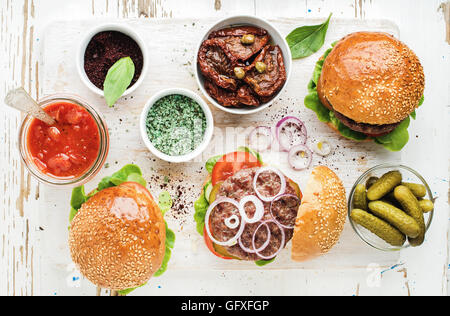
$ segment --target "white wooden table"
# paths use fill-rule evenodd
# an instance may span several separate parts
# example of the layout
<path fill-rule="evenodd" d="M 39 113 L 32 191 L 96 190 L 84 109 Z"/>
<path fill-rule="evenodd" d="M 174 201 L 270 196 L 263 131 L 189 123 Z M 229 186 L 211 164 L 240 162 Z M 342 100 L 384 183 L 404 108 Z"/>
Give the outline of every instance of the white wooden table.
<path fill-rule="evenodd" d="M 413 137 L 402 155 L 402 162 L 419 170 L 427 179 L 438 196 L 435 220 L 424 247 L 402 251 L 398 264 L 394 266 L 381 266 L 368 262 L 366 267 L 339 269 L 323 266 L 300 270 L 236 271 L 170 271 L 145 292 L 157 295 L 231 295 L 282 295 L 286 294 L 301 295 L 327 294 L 336 295 L 447 295 L 449 260 L 448 222 L 450 217 L 448 207 L 449 143 L 447 138 L 450 113 L 450 47 L 446 40 L 446 34 L 450 29 L 445 23 L 443 11 L 437 9 L 445 2 L 441 0 L 272 0 L 81 0 L 1 0 L 0 7 L 0 100 L 8 89 L 22 84 L 35 98 L 47 93 L 40 84 L 39 53 L 46 24 L 55 20 L 78 20 L 93 17 L 116 18 L 186 18 L 194 21 L 199 18 L 217 18 L 238 14 L 253 14 L 268 18 L 325 17 L 332 11 L 336 18 L 380 19 L 392 20 L 399 26 L 401 37 L 418 55 L 423 63 L 427 76 L 426 107 L 410 130 Z M 77 294 L 76 290 L 61 292 L 41 291 L 41 286 L 48 276 L 43 275 L 36 242 L 42 234 L 37 215 L 41 186 L 29 176 L 20 161 L 17 148 L 17 130 L 22 116 L 1 106 L 0 117 L 0 179 L 0 240 L 0 295 L 52 295 Z M 65 282 L 66 275 L 61 275 L 61 282 Z M 447 20 L 450 15 L 447 4 Z"/>

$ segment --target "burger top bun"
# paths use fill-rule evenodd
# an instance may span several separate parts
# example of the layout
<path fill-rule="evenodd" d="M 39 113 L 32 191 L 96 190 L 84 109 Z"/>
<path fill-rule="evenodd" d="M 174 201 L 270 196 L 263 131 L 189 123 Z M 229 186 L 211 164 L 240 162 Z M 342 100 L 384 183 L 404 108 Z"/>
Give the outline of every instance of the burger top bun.
<path fill-rule="evenodd" d="M 425 82 L 423 68 L 418 58 L 410 48 L 389 34 L 373 32 L 357 32 L 349 35 L 340 40 L 325 60 L 318 85 L 319 96 L 325 106 L 332 106 L 334 110 L 358 123 L 377 125 L 393 124 L 402 121 L 418 107 L 420 100 L 423 95 Z"/>
<path fill-rule="evenodd" d="M 82 274 L 93 283 L 99 287 L 113 290 L 121 290 L 138 287 L 146 283 L 161 266 L 165 252 L 165 223 L 161 211 L 146 188 L 136 183 L 130 182 L 118 186 L 102 190 L 84 203 L 72 222 L 70 231 L 69 242 L 72 258 Z"/>
<path fill-rule="evenodd" d="M 292 241 L 292 260 L 300 262 L 310 260 L 328 252 L 338 241 L 345 224 L 347 213 L 346 194 L 342 183 L 335 173 L 325 166 L 320 166 L 314 169 L 306 187 L 295 225 L 294 233 Z"/>

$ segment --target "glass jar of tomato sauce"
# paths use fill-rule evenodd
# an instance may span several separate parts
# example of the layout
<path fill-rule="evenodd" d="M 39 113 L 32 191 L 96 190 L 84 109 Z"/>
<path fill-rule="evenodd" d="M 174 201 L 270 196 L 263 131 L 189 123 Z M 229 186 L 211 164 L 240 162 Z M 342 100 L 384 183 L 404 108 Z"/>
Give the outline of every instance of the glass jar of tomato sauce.
<path fill-rule="evenodd" d="M 58 186 L 79 186 L 91 180 L 100 170 L 104 164 L 109 150 L 109 133 L 105 122 L 96 110 L 78 97 L 71 95 L 60 94 L 47 97 L 39 101 L 39 105 L 56 120 L 56 125 L 50 126 L 30 116 L 26 117 L 22 123 L 19 133 L 19 148 L 22 159 L 31 174 L 40 181 L 47 184 Z"/>

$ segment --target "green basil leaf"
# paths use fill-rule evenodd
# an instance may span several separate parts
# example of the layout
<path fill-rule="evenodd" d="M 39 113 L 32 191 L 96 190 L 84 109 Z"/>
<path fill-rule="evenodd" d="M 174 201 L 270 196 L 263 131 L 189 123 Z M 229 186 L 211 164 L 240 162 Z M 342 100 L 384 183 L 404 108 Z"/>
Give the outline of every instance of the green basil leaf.
<path fill-rule="evenodd" d="M 307 57 L 318 51 L 322 47 L 324 43 L 329 24 L 332 14 L 330 14 L 329 18 L 323 24 L 311 26 L 306 26 L 300 27 L 296 29 L 289 34 L 286 39 L 290 48 L 292 53 L 293 59 L 297 59 Z"/>
<path fill-rule="evenodd" d="M 220 155 L 210 158 L 206 163 L 206 170 L 211 174 L 214 167 L 218 160 L 222 158 L 223 156 L 224 155 Z"/>
<path fill-rule="evenodd" d="M 108 106 L 112 107 L 116 102 L 120 98 L 130 85 L 134 76 L 135 72 L 135 65 L 130 57 L 125 57 L 116 62 L 109 70 L 105 79 L 104 86 L 104 95 Z"/>

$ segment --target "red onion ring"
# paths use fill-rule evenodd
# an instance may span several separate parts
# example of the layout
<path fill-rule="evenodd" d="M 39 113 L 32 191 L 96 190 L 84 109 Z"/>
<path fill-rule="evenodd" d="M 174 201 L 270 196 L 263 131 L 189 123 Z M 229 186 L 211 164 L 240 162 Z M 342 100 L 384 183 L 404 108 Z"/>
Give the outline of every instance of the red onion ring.
<path fill-rule="evenodd" d="M 231 246 L 235 245 L 237 241 L 241 236 L 244 230 L 246 224 L 244 220 L 241 220 L 240 226 L 239 230 L 235 236 L 224 242 L 219 241 L 213 237 L 211 232 L 210 229 L 209 220 L 211 213 L 216 206 L 222 203 L 229 203 L 236 207 L 240 212 L 240 205 L 235 200 L 228 198 L 220 198 L 212 203 L 209 207 L 205 215 L 205 225 L 206 231 L 212 242 L 218 245 L 223 246 Z"/>
<path fill-rule="evenodd" d="M 270 127 L 264 126 L 260 126 L 258 127 L 257 127 L 250 133 L 249 138 L 249 143 L 252 148 L 253 149 L 259 152 L 262 152 L 267 150 L 271 148 L 273 140 L 272 130 Z M 259 135 L 264 135 L 262 136 L 268 138 L 268 140 L 265 144 L 261 144 Z"/>
<path fill-rule="evenodd" d="M 240 207 L 240 214 L 242 219 L 247 223 L 252 224 L 258 222 L 263 218 L 264 214 L 264 206 L 260 199 L 259 198 L 253 195 L 252 195 L 244 197 L 239 203 Z M 250 220 L 250 217 L 249 219 L 245 210 L 245 205 L 250 202 L 255 205 L 256 210 L 254 215 Z"/>
<path fill-rule="evenodd" d="M 308 168 L 311 164 L 313 156 L 312 151 L 304 145 L 299 145 L 292 147 L 288 155 L 288 160 L 291 167 L 295 170 L 300 171 Z M 298 153 L 301 153 L 299 152 L 303 152 L 308 155 L 307 162 L 305 165 L 298 165 L 295 160 L 297 159 L 298 161 Z"/>
<path fill-rule="evenodd" d="M 307 131 L 305 125 L 301 120 L 296 117 L 292 116 L 287 116 L 277 123 L 276 128 L 276 133 L 277 139 L 279 143 L 281 151 L 287 152 L 294 146 L 300 144 L 306 144 L 307 138 Z M 296 142 L 292 133 L 290 133 L 290 137 L 288 145 L 284 140 L 281 135 L 284 126 L 290 123 L 298 126 L 298 129 L 300 133 L 300 141 Z"/>
<path fill-rule="evenodd" d="M 277 196 L 281 194 L 284 194 L 286 189 L 286 180 L 283 174 L 278 169 L 271 167 L 263 167 L 258 170 L 254 177 L 253 182 L 253 187 L 259 199 L 260 199 L 265 202 L 270 202 Z M 275 173 L 279 176 L 281 183 L 280 192 L 279 192 L 275 195 L 272 197 L 266 197 L 261 195 L 257 189 L 257 181 L 260 174 L 267 171 L 271 171 Z"/>
<path fill-rule="evenodd" d="M 240 221 L 237 215 L 233 215 L 226 219 L 225 220 L 225 224 L 228 228 L 232 229 L 236 229 L 239 225 Z"/>
<path fill-rule="evenodd" d="M 285 239 L 285 234 L 284 230 L 277 222 L 272 220 L 268 220 L 261 223 L 255 231 L 255 232 L 252 239 L 252 245 L 255 250 L 255 239 L 257 231 L 264 225 L 269 226 L 266 224 L 271 223 L 273 223 L 277 225 L 281 231 L 282 237 L 280 248 L 273 255 L 269 256 L 265 256 L 261 254 L 260 255 L 260 251 L 255 251 L 255 252 L 261 259 L 265 260 L 269 260 L 275 257 L 284 249 Z"/>
<path fill-rule="evenodd" d="M 293 229 L 295 228 L 295 224 L 292 226 L 288 226 L 283 224 L 279 222 L 273 214 L 272 210 L 273 206 L 274 203 L 283 197 L 292 197 L 296 199 L 299 203 L 300 205 L 300 200 L 297 195 L 291 194 L 282 194 L 278 196 L 271 202 L 270 209 L 270 214 L 275 222 L 276 222 L 282 227 L 288 229 Z"/>
<path fill-rule="evenodd" d="M 254 254 L 254 253 L 262 251 L 269 245 L 271 236 L 271 232 L 269 227 L 267 224 L 265 225 L 267 229 L 268 237 L 264 244 L 259 248 L 255 250 L 253 245 L 253 249 L 248 248 L 243 245 L 241 236 L 238 241 L 241 248 L 243 250 L 248 253 Z M 256 234 L 256 230 L 255 233 L 253 234 Z"/>

